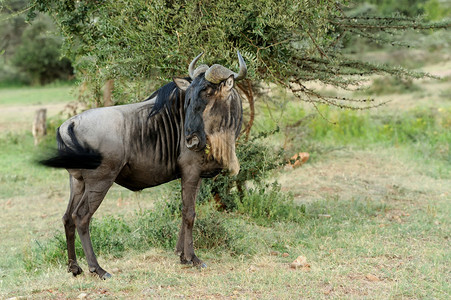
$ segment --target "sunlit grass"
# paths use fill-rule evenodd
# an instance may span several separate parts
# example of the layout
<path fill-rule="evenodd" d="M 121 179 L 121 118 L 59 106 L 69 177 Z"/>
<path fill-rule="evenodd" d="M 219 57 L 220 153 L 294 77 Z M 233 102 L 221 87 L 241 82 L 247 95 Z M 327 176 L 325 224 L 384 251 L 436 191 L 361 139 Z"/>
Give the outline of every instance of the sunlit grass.
<path fill-rule="evenodd" d="M 48 104 L 66 102 L 77 99 L 76 98 L 73 93 L 75 84 L 69 83 L 64 84 L 56 84 L 48 86 L 38 87 L 30 87 L 4 88 L 0 87 L 0 107 L 3 105 L 29 105 Z"/>

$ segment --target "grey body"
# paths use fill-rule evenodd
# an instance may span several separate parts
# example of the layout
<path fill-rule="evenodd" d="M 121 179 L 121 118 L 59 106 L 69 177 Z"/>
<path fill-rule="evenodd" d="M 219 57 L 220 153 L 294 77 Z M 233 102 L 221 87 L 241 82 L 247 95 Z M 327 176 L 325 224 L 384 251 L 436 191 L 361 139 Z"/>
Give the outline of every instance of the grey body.
<path fill-rule="evenodd" d="M 244 61 L 238 52 L 240 63 L 240 70 L 238 74 L 216 64 L 210 67 L 203 65 L 194 70 L 194 65 L 200 55 L 190 64 L 189 71 L 191 79 L 176 78 L 153 94 L 150 99 L 140 103 L 120 106 L 92 109 L 73 117 L 62 124 L 57 132 L 58 154 L 40 163 L 53 167 L 66 168 L 70 175 L 70 198 L 66 212 L 63 217 L 67 243 L 69 271 L 75 276 L 82 273 L 75 256 L 75 231 L 78 232 L 88 263 L 90 272 L 94 272 L 104 279 L 112 276 L 98 265 L 89 234 L 90 220 L 114 182 L 134 191 L 158 185 L 181 177 L 182 189 L 182 222 L 176 247 L 181 263 L 204 267 L 205 265 L 194 253 L 192 230 L 195 217 L 195 201 L 202 178 L 217 175 L 221 169 L 227 169 L 235 176 L 239 171 L 239 165 L 235 152 L 235 141 L 241 129 L 242 117 L 241 99 L 234 88 L 234 81 L 244 78 L 247 70 Z M 209 151 L 205 151 L 207 144 Z"/>
<path fill-rule="evenodd" d="M 60 134 L 63 142 L 67 145 L 71 144 L 71 136 L 67 133 L 69 127 L 73 125 L 73 131 L 81 144 L 101 153 L 103 158 L 100 168 L 104 168 L 106 173 L 113 177 L 115 182 L 131 190 L 135 191 L 165 183 L 180 176 L 177 165 L 177 161 L 181 148 L 180 142 L 182 137 L 176 137 L 182 133 L 183 125 L 168 116 L 166 111 L 161 112 L 152 118 L 148 117 L 156 99 L 135 104 L 95 109 L 87 111 L 70 119 L 61 125 Z M 81 170 L 68 170 L 72 174 L 79 174 Z M 85 173 L 90 171 L 85 169 Z"/>

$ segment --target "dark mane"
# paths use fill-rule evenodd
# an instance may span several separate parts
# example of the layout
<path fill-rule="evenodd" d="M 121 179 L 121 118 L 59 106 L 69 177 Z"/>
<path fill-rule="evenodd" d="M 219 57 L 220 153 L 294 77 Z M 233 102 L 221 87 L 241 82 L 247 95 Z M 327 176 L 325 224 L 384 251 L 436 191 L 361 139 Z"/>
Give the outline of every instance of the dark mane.
<path fill-rule="evenodd" d="M 143 101 L 147 101 L 157 96 L 157 98 L 153 106 L 149 116 L 153 116 L 159 112 L 165 107 L 167 107 L 168 111 L 172 111 L 169 109 L 175 100 L 176 102 L 178 98 L 179 100 L 180 93 L 184 93 L 176 85 L 173 81 L 171 81 L 160 88 L 153 93 L 147 98 Z M 191 79 L 188 77 L 185 79 L 191 82 Z"/>

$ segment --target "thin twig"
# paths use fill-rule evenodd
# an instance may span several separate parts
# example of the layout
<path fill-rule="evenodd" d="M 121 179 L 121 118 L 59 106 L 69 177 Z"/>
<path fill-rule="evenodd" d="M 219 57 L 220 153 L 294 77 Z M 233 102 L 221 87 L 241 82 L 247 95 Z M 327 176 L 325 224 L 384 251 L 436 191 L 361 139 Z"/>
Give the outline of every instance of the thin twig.
<path fill-rule="evenodd" d="M 320 52 L 321 56 L 325 57 L 329 59 L 329 58 L 319 46 L 315 40 L 307 30 L 307 33 L 310 38 L 319 52 Z"/>
<path fill-rule="evenodd" d="M 22 10 L 15 13 L 9 15 L 3 19 L 0 19 L 0 23 L 4 21 L 6 21 L 15 17 L 31 9 L 35 6 L 35 4 L 33 5 L 28 7 Z"/>
<path fill-rule="evenodd" d="M 331 24 L 347 28 L 353 28 L 374 29 L 397 29 L 406 30 L 410 29 L 417 30 L 421 30 L 436 29 L 441 28 L 445 29 L 451 27 L 451 24 L 437 25 L 416 25 L 412 26 L 404 25 L 380 25 L 358 24 L 347 24 L 338 22 L 331 20 L 330 19 Z"/>

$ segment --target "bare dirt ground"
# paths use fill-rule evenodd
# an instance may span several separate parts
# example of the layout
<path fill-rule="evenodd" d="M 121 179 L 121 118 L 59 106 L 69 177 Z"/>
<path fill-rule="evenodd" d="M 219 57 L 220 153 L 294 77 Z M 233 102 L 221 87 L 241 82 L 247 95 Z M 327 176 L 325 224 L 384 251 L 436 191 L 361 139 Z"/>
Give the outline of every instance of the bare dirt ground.
<path fill-rule="evenodd" d="M 399 200 L 407 200 L 411 198 L 418 200 L 425 198 L 451 198 L 451 187 L 448 179 L 439 179 L 428 176 L 424 165 L 407 162 L 405 156 L 401 159 L 391 150 L 380 149 L 374 150 L 345 151 L 341 150 L 330 153 L 320 161 L 304 165 L 297 169 L 282 174 L 280 180 L 285 190 L 293 192 L 296 200 L 300 203 L 313 201 L 323 198 L 331 198 L 335 197 L 359 199 L 366 198 L 377 200 L 382 200 L 393 194 L 399 195 Z"/>

